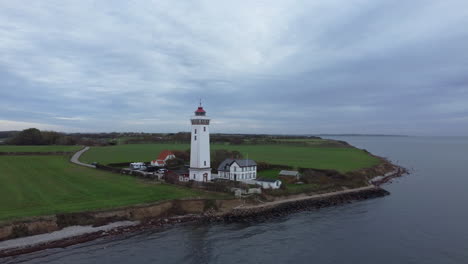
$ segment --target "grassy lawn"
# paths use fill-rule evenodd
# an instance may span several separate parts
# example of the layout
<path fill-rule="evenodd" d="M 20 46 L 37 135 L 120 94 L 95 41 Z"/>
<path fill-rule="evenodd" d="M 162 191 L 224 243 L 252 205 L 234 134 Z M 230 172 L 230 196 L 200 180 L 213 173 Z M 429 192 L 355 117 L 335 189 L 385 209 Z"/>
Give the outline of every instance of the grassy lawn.
<path fill-rule="evenodd" d="M 263 161 L 274 164 L 290 165 L 296 168 L 300 167 L 324 169 L 333 169 L 344 172 L 370 167 L 377 165 L 380 161 L 376 158 L 359 149 L 347 147 L 322 147 L 287 145 L 288 144 L 242 145 L 211 144 L 211 150 L 218 149 L 238 150 L 245 156 L 258 162 Z M 184 150 L 189 148 L 189 144 L 130 144 L 105 147 L 93 147 L 81 157 L 81 161 L 90 163 L 96 161 L 104 164 L 121 162 L 138 161 L 148 161 L 155 158 L 163 149 Z"/>
<path fill-rule="evenodd" d="M 0 220 L 68 212 L 72 212 L 106 208 L 110 208 L 154 201 L 191 197 L 214 197 L 215 194 L 209 194 L 191 189 L 162 184 L 149 183 L 130 176 L 120 175 L 78 166 L 68 162 L 68 157 L 62 156 L 0 156 L 0 165 L 2 169 L 0 175 Z"/>
<path fill-rule="evenodd" d="M 322 185 L 316 184 L 302 184 L 286 183 L 282 182 L 286 185 L 287 193 L 288 194 L 292 194 L 308 192 L 315 192 L 322 191 L 327 187 Z M 267 170 L 259 171 L 258 174 L 258 178 L 278 179 L 279 174 L 280 170 L 276 169 L 270 169 L 272 170 Z"/>
<path fill-rule="evenodd" d="M 173 150 L 185 150 L 190 148 L 189 144 L 124 144 L 126 145 L 121 145 L 101 147 L 93 147 L 81 156 L 80 161 L 89 163 L 94 162 L 98 162 L 104 164 L 125 162 L 144 161 L 148 161 L 156 159 L 160 152 L 166 149 Z"/>
<path fill-rule="evenodd" d="M 278 179 L 278 177 L 280 170 L 276 169 L 272 169 L 270 170 L 263 170 L 258 172 L 257 178 L 277 179 Z"/>
<path fill-rule="evenodd" d="M 80 146 L 67 146 L 55 145 L 33 146 L 25 146 L 5 145 L 0 145 L 0 152 L 74 152 L 79 150 L 84 147 Z"/>
<path fill-rule="evenodd" d="M 329 140 L 323 139 L 304 139 L 294 138 L 290 138 L 288 139 L 275 139 L 275 141 L 282 142 L 305 142 L 314 144 L 318 144 L 325 143 L 329 142 Z"/>

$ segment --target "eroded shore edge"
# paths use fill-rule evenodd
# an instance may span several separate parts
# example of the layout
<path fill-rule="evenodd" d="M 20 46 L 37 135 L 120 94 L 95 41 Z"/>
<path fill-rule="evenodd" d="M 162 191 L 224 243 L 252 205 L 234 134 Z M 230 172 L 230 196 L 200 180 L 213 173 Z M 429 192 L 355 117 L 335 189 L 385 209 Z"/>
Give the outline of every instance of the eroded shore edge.
<path fill-rule="evenodd" d="M 383 184 L 389 182 L 393 179 L 407 173 L 405 168 L 395 165 L 383 158 L 379 157 L 383 162 L 384 174 L 370 179 L 368 186 L 320 194 L 301 194 L 279 197 L 273 197 L 267 202 L 251 199 L 231 199 L 221 200 L 199 199 L 188 199 L 174 200 L 107 210 L 60 214 L 51 216 L 37 217 L 26 220 L 0 225 L 0 252 L 0 258 L 34 252 L 49 248 L 64 247 L 93 240 L 105 236 L 113 236 L 125 233 L 157 228 L 168 225 L 190 222 L 208 223 L 213 222 L 238 222 L 253 221 L 285 215 L 306 210 L 311 210 L 389 195 L 388 191 L 379 187 Z M 102 230 L 78 235 L 71 234 L 67 237 L 40 243 L 34 242 L 33 238 L 30 243 L 25 243 L 25 245 L 8 247 L 5 243 L 12 242 L 17 238 L 12 239 L 12 235 L 21 239 L 32 238 L 36 235 L 54 232 L 58 233 L 67 227 L 87 227 L 102 227 Z M 123 225 L 113 224 L 120 221 L 134 221 L 133 225 Z"/>
<path fill-rule="evenodd" d="M 377 186 L 368 186 L 359 188 L 330 193 L 309 196 L 304 194 L 293 198 L 258 204 L 251 204 L 241 200 L 224 200 L 228 202 L 223 204 L 223 200 L 219 200 L 214 203 L 212 207 L 206 209 L 206 200 L 182 200 L 163 203 L 156 205 L 150 205 L 137 208 L 114 211 L 115 215 L 120 215 L 124 213 L 133 214 L 134 221 L 140 221 L 134 225 L 118 226 L 109 230 L 103 230 L 65 238 L 48 242 L 19 247 L 10 248 L 0 251 L 0 257 L 6 257 L 29 253 L 49 248 L 66 247 L 72 245 L 89 241 L 106 236 L 113 236 L 125 233 L 147 230 L 169 225 L 188 222 L 209 223 L 251 222 L 276 217 L 307 210 L 315 210 L 321 208 L 354 202 L 389 195 L 389 192 Z M 101 211 L 101 218 L 94 214 L 96 220 L 103 220 Z M 168 208 L 166 212 L 160 211 L 164 207 Z M 109 210 L 106 214 L 113 214 Z M 195 207 L 190 210 L 186 207 Z M 168 207 L 168 203 L 173 204 Z M 216 208 L 216 206 L 221 206 L 221 208 Z M 199 212 L 195 212 L 197 208 Z"/>

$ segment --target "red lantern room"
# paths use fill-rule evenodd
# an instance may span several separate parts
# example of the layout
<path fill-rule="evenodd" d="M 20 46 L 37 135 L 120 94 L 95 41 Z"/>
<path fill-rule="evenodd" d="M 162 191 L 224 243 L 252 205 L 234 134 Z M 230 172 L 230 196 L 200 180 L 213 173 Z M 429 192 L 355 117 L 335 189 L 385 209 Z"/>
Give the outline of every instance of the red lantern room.
<path fill-rule="evenodd" d="M 195 110 L 195 115 L 198 116 L 205 116 L 206 114 L 206 113 L 202 106 L 200 105 L 196 111 Z"/>

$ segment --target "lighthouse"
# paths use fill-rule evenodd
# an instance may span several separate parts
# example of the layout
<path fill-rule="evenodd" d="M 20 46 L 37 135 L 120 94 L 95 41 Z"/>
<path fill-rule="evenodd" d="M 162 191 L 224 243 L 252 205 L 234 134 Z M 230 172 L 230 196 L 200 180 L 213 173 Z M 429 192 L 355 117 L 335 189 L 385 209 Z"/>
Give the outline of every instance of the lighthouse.
<path fill-rule="evenodd" d="M 203 182 L 207 182 L 211 180 L 210 155 L 210 148 L 209 125 L 210 119 L 206 116 L 207 115 L 201 104 L 195 112 L 195 115 L 191 117 L 191 146 L 190 167 L 189 171 L 190 175 L 190 180 L 198 181 Z"/>

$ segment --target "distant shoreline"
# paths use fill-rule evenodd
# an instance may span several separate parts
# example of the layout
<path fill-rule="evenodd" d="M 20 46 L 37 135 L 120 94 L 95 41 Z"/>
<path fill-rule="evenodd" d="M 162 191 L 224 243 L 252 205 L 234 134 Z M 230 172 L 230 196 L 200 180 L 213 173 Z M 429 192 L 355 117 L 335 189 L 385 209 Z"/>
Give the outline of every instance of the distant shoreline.
<path fill-rule="evenodd" d="M 410 135 L 404 135 L 380 134 L 318 134 L 312 136 L 320 136 L 318 137 L 327 136 L 344 136 L 369 137 L 410 137 Z"/>

